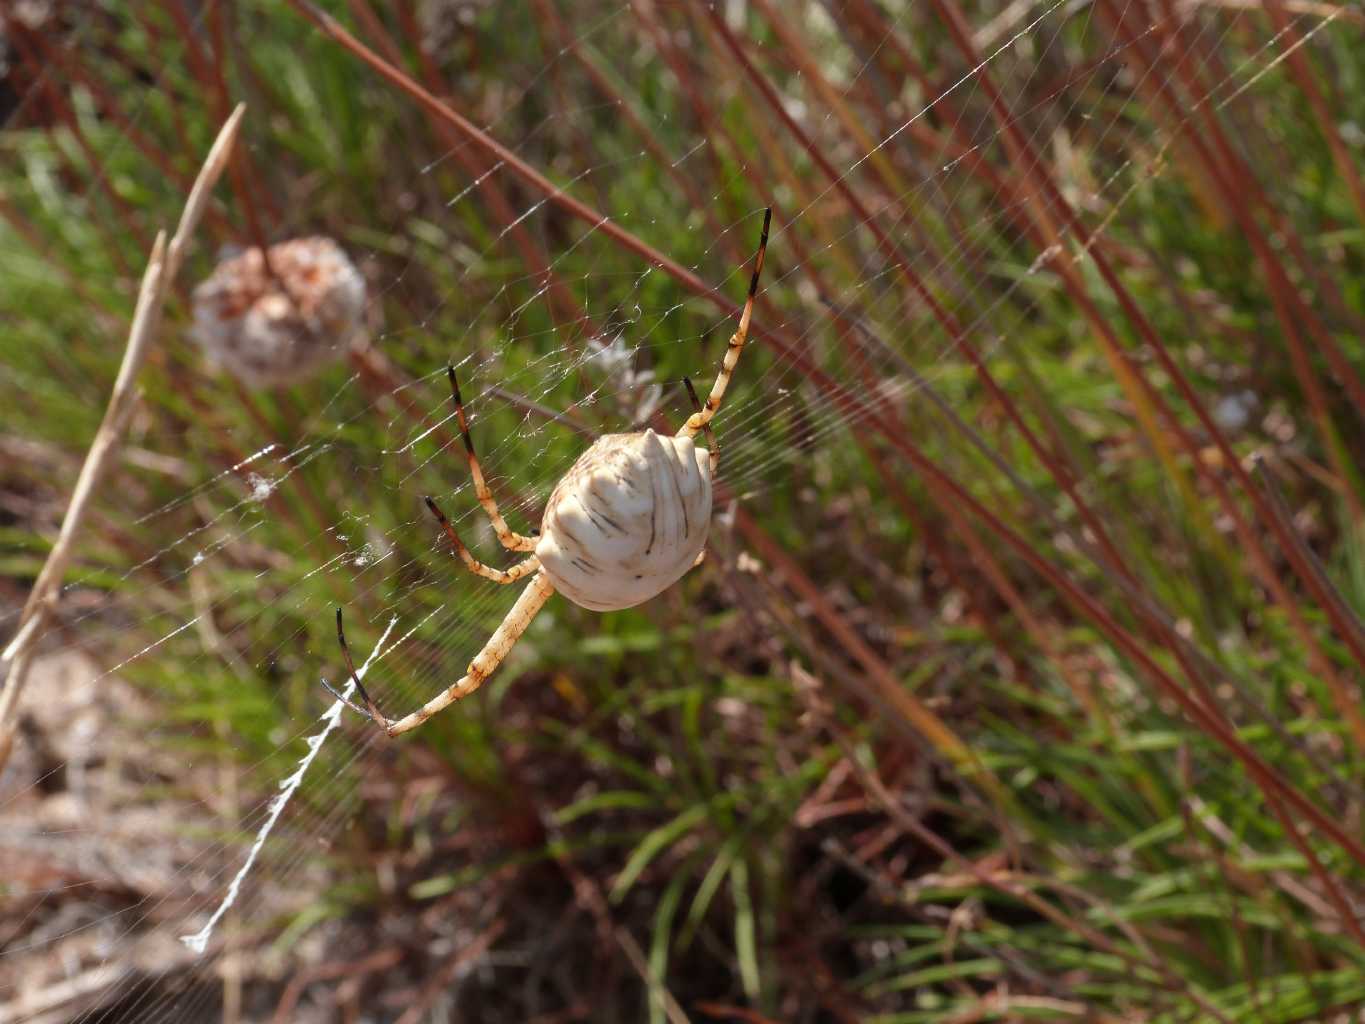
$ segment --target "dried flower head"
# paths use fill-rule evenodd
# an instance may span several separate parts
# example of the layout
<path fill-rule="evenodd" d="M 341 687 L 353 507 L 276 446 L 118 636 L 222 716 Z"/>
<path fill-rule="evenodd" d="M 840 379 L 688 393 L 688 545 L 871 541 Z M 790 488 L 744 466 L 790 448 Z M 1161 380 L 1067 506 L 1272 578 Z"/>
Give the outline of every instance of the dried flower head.
<path fill-rule="evenodd" d="M 284 386 L 298 382 L 345 353 L 362 334 L 366 292 L 364 279 L 337 243 L 329 238 L 317 236 L 290 240 L 269 247 L 269 267 L 258 246 L 221 262 L 210 277 L 197 286 L 193 294 L 194 338 L 213 361 L 250 387 Z"/>

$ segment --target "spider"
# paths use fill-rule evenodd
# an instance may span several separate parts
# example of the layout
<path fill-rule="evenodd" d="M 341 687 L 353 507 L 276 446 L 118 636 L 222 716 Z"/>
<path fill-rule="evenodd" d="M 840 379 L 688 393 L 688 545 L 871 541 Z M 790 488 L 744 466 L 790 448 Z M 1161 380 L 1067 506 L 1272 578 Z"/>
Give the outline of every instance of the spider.
<path fill-rule="evenodd" d="M 336 615 L 338 639 L 349 675 L 365 706 L 359 706 L 327 686 L 331 693 L 353 710 L 370 718 L 391 737 L 410 731 L 446 707 L 475 691 L 496 669 L 549 598 L 558 590 L 579 606 L 599 612 L 633 607 L 661 593 L 703 560 L 710 519 L 713 479 L 718 463 L 718 446 L 710 424 L 722 400 L 746 340 L 767 244 L 772 210 L 766 209 L 747 298 L 712 389 L 703 407 L 689 380 L 684 380 L 695 410 L 675 436 L 660 436 L 650 429 L 637 433 L 603 435 L 582 454 L 550 494 L 538 536 L 525 536 L 510 530 L 488 488 L 471 438 L 455 372 L 448 366 L 452 398 L 476 494 L 504 549 L 532 554 L 505 571 L 487 566 L 473 556 L 430 496 L 423 500 L 469 571 L 504 586 L 531 576 L 529 584 L 459 680 L 416 711 L 396 721 L 385 717 L 360 682 L 345 638 L 340 607 Z M 692 438 L 703 432 L 709 448 L 696 449 Z"/>

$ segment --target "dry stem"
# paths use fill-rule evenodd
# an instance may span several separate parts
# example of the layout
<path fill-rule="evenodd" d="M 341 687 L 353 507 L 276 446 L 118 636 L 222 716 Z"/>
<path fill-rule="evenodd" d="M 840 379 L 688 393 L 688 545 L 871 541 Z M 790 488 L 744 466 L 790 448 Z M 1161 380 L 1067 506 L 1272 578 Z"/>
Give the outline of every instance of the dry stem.
<path fill-rule="evenodd" d="M 191 189 L 174 236 L 167 245 L 164 229 L 157 234 L 141 284 L 123 360 L 103 419 L 87 454 L 57 539 L 31 591 L 20 618 L 16 636 L 0 655 L 0 664 L 9 666 L 0 697 L 0 769 L 6 764 L 12 746 L 19 699 L 33 658 L 35 642 L 57 602 L 61 582 L 91 501 L 140 395 L 134 383 L 157 331 L 167 290 L 181 265 L 190 238 L 202 216 L 211 192 L 224 170 L 246 107 L 240 103 L 224 124 Z"/>

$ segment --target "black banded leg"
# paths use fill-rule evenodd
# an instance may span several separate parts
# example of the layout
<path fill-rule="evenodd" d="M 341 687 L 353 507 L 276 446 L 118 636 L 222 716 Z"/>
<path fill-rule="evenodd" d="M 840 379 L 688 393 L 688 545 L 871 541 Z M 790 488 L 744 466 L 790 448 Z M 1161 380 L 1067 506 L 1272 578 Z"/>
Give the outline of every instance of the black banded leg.
<path fill-rule="evenodd" d="M 426 505 L 439 522 L 460 558 L 472 573 L 501 584 L 509 584 L 515 582 L 539 568 L 539 559 L 533 554 L 527 559 L 507 570 L 502 570 L 491 567 L 477 560 L 463 543 L 447 518 L 436 505 L 433 499 L 429 497 L 424 497 Z"/>
<path fill-rule="evenodd" d="M 702 425 L 701 429 L 708 443 L 708 454 L 710 470 L 714 481 L 718 465 L 719 457 L 718 442 L 709 421 Z M 690 378 L 684 376 L 683 383 L 696 413 L 700 413 L 702 407 Z"/>
<path fill-rule="evenodd" d="M 720 405 L 741 352 L 746 342 L 760 275 L 764 261 L 771 218 L 771 207 L 765 210 L 762 232 L 748 294 L 742 312 L 738 328 L 729 341 L 722 365 L 710 394 L 703 407 L 690 417 L 677 435 L 693 437 L 707 426 Z"/>
<path fill-rule="evenodd" d="M 361 682 L 354 665 L 344 633 L 342 608 L 338 607 L 336 613 L 336 627 L 338 640 L 349 675 L 350 679 L 365 705 L 363 708 L 345 697 L 323 679 L 322 684 L 335 698 L 354 711 L 369 718 L 378 726 L 387 733 L 392 724 L 379 710 L 377 705 Z"/>
<path fill-rule="evenodd" d="M 451 387 L 453 402 L 478 500 L 489 517 L 500 543 L 508 550 L 525 552 L 533 551 L 536 545 L 535 538 L 519 534 L 512 530 L 501 515 L 496 502 L 487 485 L 472 440 L 455 372 L 453 366 L 448 366 L 448 376 Z"/>
<path fill-rule="evenodd" d="M 397 721 L 386 722 L 386 731 L 391 738 L 416 728 L 442 709 L 476 691 L 501 663 L 543 605 L 554 592 L 554 587 L 544 573 L 537 573 L 523 590 L 516 602 L 481 650 L 469 664 L 464 676 L 416 711 Z"/>

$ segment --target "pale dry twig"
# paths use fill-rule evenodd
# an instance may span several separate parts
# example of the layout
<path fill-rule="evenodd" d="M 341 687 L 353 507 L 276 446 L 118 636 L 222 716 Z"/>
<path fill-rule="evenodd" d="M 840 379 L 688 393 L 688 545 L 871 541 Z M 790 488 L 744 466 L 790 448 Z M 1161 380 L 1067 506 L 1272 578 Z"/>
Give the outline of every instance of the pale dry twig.
<path fill-rule="evenodd" d="M 17 634 L 0 655 L 0 664 L 9 667 L 0 696 L 0 768 L 6 763 L 12 746 L 19 699 L 35 653 L 35 642 L 55 605 L 62 580 L 91 501 L 135 407 L 139 392 L 134 383 L 157 331 L 166 294 L 181 264 L 190 239 L 202 215 L 212 190 L 224 170 L 246 108 L 241 103 L 224 124 L 191 189 L 174 236 L 167 245 L 165 230 L 157 234 L 141 284 L 123 360 L 103 419 L 95 435 L 75 487 L 57 539 L 31 591 L 20 618 Z"/>

